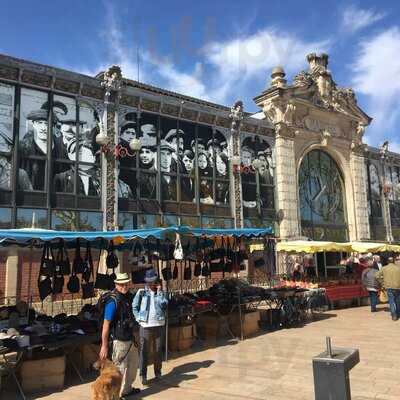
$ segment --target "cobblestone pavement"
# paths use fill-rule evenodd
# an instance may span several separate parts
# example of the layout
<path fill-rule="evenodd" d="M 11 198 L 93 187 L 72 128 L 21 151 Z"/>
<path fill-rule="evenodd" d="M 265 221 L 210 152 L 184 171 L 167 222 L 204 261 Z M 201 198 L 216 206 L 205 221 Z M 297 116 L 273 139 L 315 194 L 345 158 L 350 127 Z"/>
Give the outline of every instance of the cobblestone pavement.
<path fill-rule="evenodd" d="M 330 335 L 334 346 L 359 348 L 361 361 L 351 373 L 352 400 L 396 400 L 400 399 L 399 368 L 400 346 L 400 321 L 392 323 L 389 313 L 384 311 L 385 306 L 380 306 L 379 312 L 372 314 L 367 307 L 331 311 L 324 313 L 322 318 L 303 327 L 282 330 L 270 333 L 264 333 L 244 341 L 213 348 L 201 347 L 189 354 L 183 355 L 168 362 L 164 368 L 164 378 L 161 384 L 153 384 L 131 399 L 194 400 L 207 399 L 226 400 L 230 399 L 265 400 L 310 400 L 314 399 L 311 359 L 323 350 L 325 343 L 325 336 Z M 63 392 L 32 397 L 32 399 L 53 400 L 90 400 L 90 383 L 68 386 Z M 15 393 L 0 398 L 9 400 L 17 398 Z"/>

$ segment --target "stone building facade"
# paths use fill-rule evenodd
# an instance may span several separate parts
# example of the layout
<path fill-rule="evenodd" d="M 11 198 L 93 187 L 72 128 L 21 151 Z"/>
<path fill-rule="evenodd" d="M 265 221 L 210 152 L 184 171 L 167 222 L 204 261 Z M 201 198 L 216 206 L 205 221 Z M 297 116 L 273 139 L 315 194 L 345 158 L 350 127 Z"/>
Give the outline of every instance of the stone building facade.
<path fill-rule="evenodd" d="M 2 228 L 30 227 L 33 220 L 36 227 L 61 230 L 129 229 L 176 224 L 209 227 L 256 227 L 273 225 L 277 237 L 288 240 L 302 238 L 321 240 L 400 240 L 400 155 L 390 152 L 386 145 L 379 149 L 367 147 L 363 141 L 364 132 L 372 119 L 358 107 L 355 94 L 351 89 L 338 87 L 328 69 L 328 55 L 309 54 L 307 58 L 309 69 L 298 73 L 289 84 L 282 67 L 273 69 L 269 87 L 253 100 L 262 110 L 254 115 L 245 111 L 240 100 L 228 107 L 148 85 L 124 78 L 117 65 L 93 77 L 0 55 L 0 162 L 3 172 L 0 177 L 0 219 Z M 18 279 L 25 264 L 13 252 L 8 258 L 5 278 L 0 278 L 0 295 L 21 295 L 23 288 Z"/>

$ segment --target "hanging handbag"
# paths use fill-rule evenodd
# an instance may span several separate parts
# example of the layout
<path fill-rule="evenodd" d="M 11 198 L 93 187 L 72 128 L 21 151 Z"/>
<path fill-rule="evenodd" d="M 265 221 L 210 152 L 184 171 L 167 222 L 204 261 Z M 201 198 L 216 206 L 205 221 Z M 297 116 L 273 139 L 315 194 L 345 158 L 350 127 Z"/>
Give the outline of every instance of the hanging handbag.
<path fill-rule="evenodd" d="M 80 241 L 78 238 L 76 242 L 76 246 L 75 257 L 73 262 L 73 266 L 72 268 L 75 274 L 80 274 L 83 272 L 84 268 L 84 261 L 81 256 L 80 251 Z"/>
<path fill-rule="evenodd" d="M 168 281 L 172 279 L 172 273 L 171 268 L 168 260 L 166 263 L 166 267 L 164 267 L 161 271 L 163 278 L 166 281 Z"/>
<path fill-rule="evenodd" d="M 64 277 L 61 272 L 62 268 L 62 263 L 58 262 L 55 263 L 55 268 L 53 276 L 52 285 L 52 294 L 58 294 L 62 293 L 64 285 Z"/>
<path fill-rule="evenodd" d="M 54 274 L 55 268 L 55 261 L 54 257 L 50 257 L 50 245 L 46 243 L 45 243 L 43 248 L 43 252 L 41 262 L 41 275 L 44 276 L 50 276 L 50 277 Z"/>
<path fill-rule="evenodd" d="M 211 274 L 211 272 L 207 262 L 204 262 L 202 267 L 201 274 L 204 277 L 209 277 Z"/>
<path fill-rule="evenodd" d="M 175 265 L 172 273 L 172 279 L 174 280 L 178 279 L 179 273 L 178 265 L 176 264 L 179 262 L 175 261 Z M 179 261 L 180 263 L 182 262 L 180 261 Z"/>
<path fill-rule="evenodd" d="M 197 277 L 201 276 L 202 266 L 201 268 L 201 263 L 197 262 L 196 263 L 194 269 L 194 276 Z"/>
<path fill-rule="evenodd" d="M 90 245 L 89 241 L 87 242 L 85 259 L 83 264 L 84 266 L 82 273 L 82 278 L 87 284 L 90 280 L 90 278 L 93 274 L 93 262 Z"/>
<path fill-rule="evenodd" d="M 192 270 L 190 261 L 185 261 L 184 276 L 184 280 L 191 280 L 192 278 Z"/>
<path fill-rule="evenodd" d="M 96 272 L 96 276 L 95 283 L 94 287 L 97 289 L 104 290 L 111 290 L 109 289 L 112 285 L 111 284 L 110 276 L 107 272 L 107 269 L 105 265 L 103 265 L 106 270 L 106 273 L 100 273 L 99 270 L 101 262 L 102 259 L 103 261 L 106 256 L 105 257 L 105 253 L 100 250 L 99 254 L 99 258 Z"/>
<path fill-rule="evenodd" d="M 107 268 L 111 269 L 115 270 L 114 269 L 118 267 L 119 263 L 119 262 L 118 258 L 114 252 L 114 244 L 112 240 L 111 239 L 110 243 L 107 256 L 106 259 L 106 264 Z"/>
<path fill-rule="evenodd" d="M 183 258 L 183 250 L 180 238 L 180 236 L 177 232 L 176 236 L 174 252 L 174 259 L 177 260 L 182 260 Z"/>
<path fill-rule="evenodd" d="M 48 273 L 48 265 L 45 265 L 48 248 L 47 244 L 45 242 L 43 250 L 43 253 L 40 266 L 38 280 L 38 285 L 39 295 L 42 302 L 48 295 L 52 294 L 52 282 L 51 277 Z"/>
<path fill-rule="evenodd" d="M 69 280 L 67 284 L 67 288 L 69 292 L 73 294 L 75 293 L 79 293 L 80 289 L 80 282 L 78 277 L 76 274 L 75 267 L 76 263 L 76 259 L 75 259 L 73 264 L 71 274 Z"/>
<path fill-rule="evenodd" d="M 260 268 L 265 266 L 265 260 L 262 256 L 262 258 L 259 258 L 254 261 L 254 267 L 256 268 Z"/>
<path fill-rule="evenodd" d="M 62 238 L 60 242 L 59 255 L 59 260 L 57 261 L 60 267 L 60 273 L 65 276 L 66 276 L 70 275 L 71 271 L 70 261 L 69 258 L 65 243 L 63 239 Z"/>
<path fill-rule="evenodd" d="M 379 298 L 380 303 L 386 303 L 388 302 L 388 298 L 387 291 L 385 289 L 381 289 L 380 291 Z"/>

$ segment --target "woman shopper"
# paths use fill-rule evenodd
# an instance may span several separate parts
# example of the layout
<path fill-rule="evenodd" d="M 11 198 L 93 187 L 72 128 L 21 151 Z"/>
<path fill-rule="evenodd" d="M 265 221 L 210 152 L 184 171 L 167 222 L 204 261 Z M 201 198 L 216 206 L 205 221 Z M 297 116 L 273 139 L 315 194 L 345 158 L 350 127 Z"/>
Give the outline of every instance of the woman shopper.
<path fill-rule="evenodd" d="M 375 312 L 377 311 L 376 307 L 378 303 L 378 299 L 379 283 L 376 278 L 376 274 L 380 269 L 374 265 L 372 258 L 364 258 L 365 262 L 367 263 L 367 267 L 362 273 L 361 279 L 364 287 L 368 292 L 370 298 L 371 312 Z"/>

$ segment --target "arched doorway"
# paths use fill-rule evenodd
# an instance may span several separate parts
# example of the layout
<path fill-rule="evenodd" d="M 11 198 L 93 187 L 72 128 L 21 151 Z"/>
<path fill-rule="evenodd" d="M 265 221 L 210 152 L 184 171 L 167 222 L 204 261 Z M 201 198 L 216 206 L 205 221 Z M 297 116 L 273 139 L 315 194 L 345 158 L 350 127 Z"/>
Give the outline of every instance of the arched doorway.
<path fill-rule="evenodd" d="M 319 149 L 315 149 L 306 154 L 302 161 L 299 171 L 299 188 L 300 210 L 301 227 L 302 235 L 314 240 L 344 241 L 348 240 L 348 233 L 346 216 L 344 183 L 342 175 L 336 163 L 329 154 Z"/>

